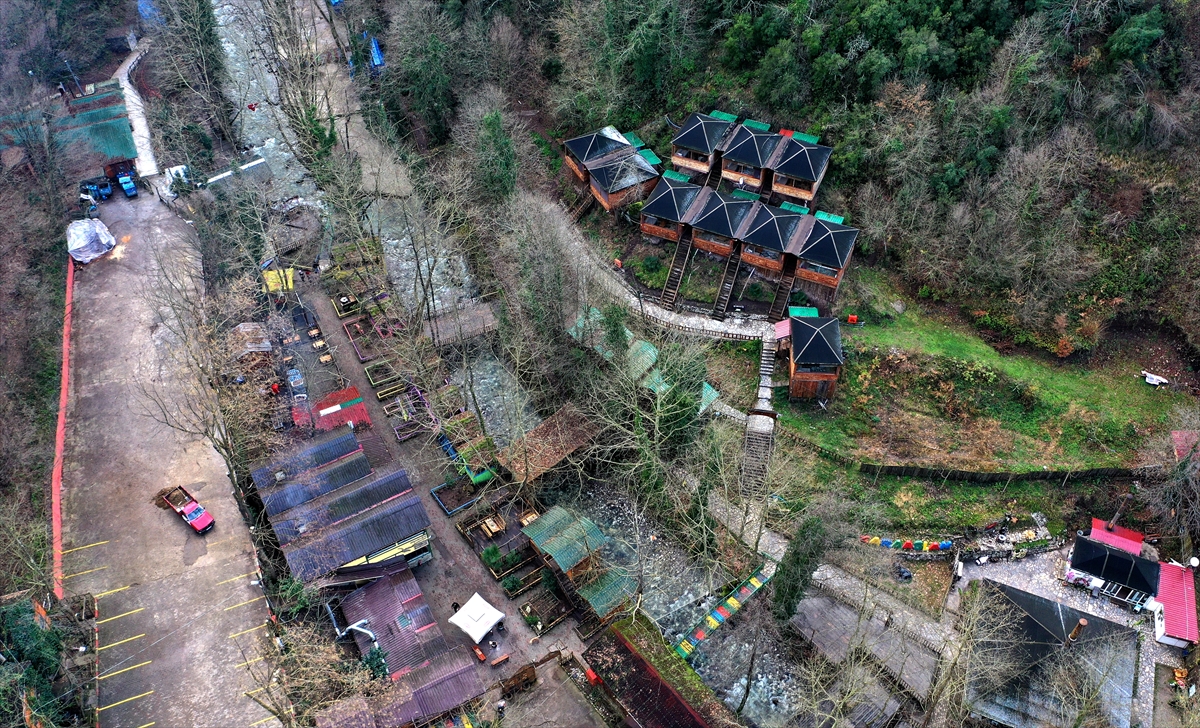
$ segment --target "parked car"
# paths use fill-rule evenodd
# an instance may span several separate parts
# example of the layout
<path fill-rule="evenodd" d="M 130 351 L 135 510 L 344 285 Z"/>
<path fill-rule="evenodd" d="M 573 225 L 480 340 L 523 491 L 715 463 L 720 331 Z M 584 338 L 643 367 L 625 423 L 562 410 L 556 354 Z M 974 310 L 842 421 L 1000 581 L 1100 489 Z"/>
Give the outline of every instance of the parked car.
<path fill-rule="evenodd" d="M 215 525 L 215 521 L 211 514 L 199 504 L 197 500 L 182 486 L 178 486 L 165 493 L 162 497 L 169 507 L 174 511 L 199 534 L 203 535 L 212 530 Z"/>

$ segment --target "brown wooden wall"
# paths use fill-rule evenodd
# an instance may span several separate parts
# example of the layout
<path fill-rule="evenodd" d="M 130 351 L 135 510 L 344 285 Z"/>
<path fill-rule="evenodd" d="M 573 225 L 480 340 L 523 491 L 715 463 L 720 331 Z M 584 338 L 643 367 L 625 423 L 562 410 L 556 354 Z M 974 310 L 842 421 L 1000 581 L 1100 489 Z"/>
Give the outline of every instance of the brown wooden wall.
<path fill-rule="evenodd" d="M 760 256 L 750 252 L 748 248 L 743 248 L 742 260 L 753 267 L 769 271 L 774 271 L 778 272 L 783 270 L 784 262 L 782 257 L 778 260 L 774 260 Z"/>
<path fill-rule="evenodd" d="M 593 195 L 606 211 L 611 211 L 616 208 L 621 207 L 638 199 L 643 199 L 650 193 L 657 182 L 657 178 L 653 178 L 639 185 L 635 185 L 625 189 L 609 194 L 603 191 L 592 182 L 590 186 Z"/>
<path fill-rule="evenodd" d="M 693 235 L 693 245 L 698 249 L 723 257 L 729 256 L 733 250 L 733 244 L 730 242 L 722 242 L 709 239 L 703 237 L 704 233 L 698 230 L 694 230 Z"/>
<path fill-rule="evenodd" d="M 574 174 L 577 179 L 584 182 L 588 181 L 588 174 L 587 170 L 577 163 L 571 154 L 567 153 L 563 155 L 564 161 Z"/>
<path fill-rule="evenodd" d="M 841 367 L 837 367 L 837 373 L 830 374 L 803 372 L 792 372 L 789 383 L 789 398 L 794 399 L 832 399 L 836 392 L 838 379 L 840 375 Z"/>
<path fill-rule="evenodd" d="M 670 160 L 676 169 L 682 168 L 688 171 L 706 173 L 710 171 L 712 163 L 717 155 L 710 155 L 710 162 L 704 163 L 688 158 L 680 157 L 675 154 L 677 147 L 672 146 L 672 152 Z"/>
<path fill-rule="evenodd" d="M 641 230 L 643 234 L 676 242 L 680 239 L 681 229 L 674 229 L 652 224 L 646 222 L 646 216 L 642 214 L 640 225 Z"/>

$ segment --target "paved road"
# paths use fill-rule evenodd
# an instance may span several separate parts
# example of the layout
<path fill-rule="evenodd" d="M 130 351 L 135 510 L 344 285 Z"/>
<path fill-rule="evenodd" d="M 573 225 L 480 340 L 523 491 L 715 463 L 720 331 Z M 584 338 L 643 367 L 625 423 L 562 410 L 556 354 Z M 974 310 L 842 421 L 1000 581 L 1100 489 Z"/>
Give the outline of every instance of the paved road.
<path fill-rule="evenodd" d="M 100 720 L 104 728 L 265 726 L 279 723 L 243 693 L 257 688 L 243 663 L 255 658 L 267 615 L 262 592 L 252 582 L 256 561 L 248 532 L 239 514 L 222 461 L 206 443 L 185 437 L 147 418 L 139 384 L 160 375 L 157 347 L 166 344 L 142 288 L 156 269 L 153 250 L 173 244 L 189 231 L 186 225 L 146 192 L 135 201 L 115 199 L 101 205 L 101 216 L 121 244 L 112 253 L 80 270 L 76 277 L 72 366 L 63 488 L 63 568 L 65 592 L 98 595 L 100 643 Z M 217 527 L 204 538 L 194 534 L 178 517 L 153 505 L 155 492 L 167 484 L 186 484 L 215 516 Z M 169 387 L 173 376 L 166 375 L 159 384 Z"/>

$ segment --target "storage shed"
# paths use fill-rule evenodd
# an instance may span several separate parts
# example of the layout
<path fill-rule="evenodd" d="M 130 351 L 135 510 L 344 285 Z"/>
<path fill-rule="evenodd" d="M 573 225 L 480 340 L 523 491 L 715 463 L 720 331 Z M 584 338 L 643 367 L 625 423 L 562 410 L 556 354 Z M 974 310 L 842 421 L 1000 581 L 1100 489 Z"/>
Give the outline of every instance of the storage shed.
<path fill-rule="evenodd" d="M 842 348 L 839 321 L 834 317 L 791 317 L 790 321 L 791 335 L 791 355 L 789 359 L 789 398 L 794 399 L 809 399 L 830 400 L 835 394 L 838 379 L 845 360 Z"/>

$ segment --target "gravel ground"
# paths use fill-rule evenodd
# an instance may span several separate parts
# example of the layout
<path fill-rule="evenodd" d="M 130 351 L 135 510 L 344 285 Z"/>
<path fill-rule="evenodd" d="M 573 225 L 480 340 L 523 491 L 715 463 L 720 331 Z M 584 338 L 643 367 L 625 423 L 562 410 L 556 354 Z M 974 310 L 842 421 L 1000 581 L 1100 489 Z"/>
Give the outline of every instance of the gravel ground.
<path fill-rule="evenodd" d="M 1138 630 L 1140 650 L 1137 679 L 1138 683 L 1133 702 L 1133 725 L 1148 726 L 1153 724 L 1154 700 L 1154 672 L 1156 663 L 1176 667 L 1182 667 L 1182 655 L 1178 649 L 1157 642 L 1154 638 L 1152 619 L 1146 615 L 1137 615 L 1106 600 L 1091 597 L 1089 592 L 1063 583 L 1061 578 L 1067 564 L 1068 546 L 1058 551 L 1029 557 L 1019 561 L 991 563 L 982 566 L 969 563 L 965 566 L 964 578 L 959 584 L 960 589 L 971 579 L 988 578 L 1067 605 L 1073 608 Z M 950 607 L 956 606 L 957 593 L 952 591 Z"/>

